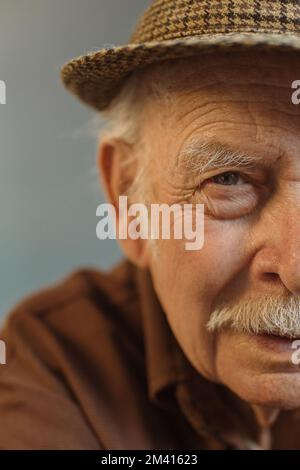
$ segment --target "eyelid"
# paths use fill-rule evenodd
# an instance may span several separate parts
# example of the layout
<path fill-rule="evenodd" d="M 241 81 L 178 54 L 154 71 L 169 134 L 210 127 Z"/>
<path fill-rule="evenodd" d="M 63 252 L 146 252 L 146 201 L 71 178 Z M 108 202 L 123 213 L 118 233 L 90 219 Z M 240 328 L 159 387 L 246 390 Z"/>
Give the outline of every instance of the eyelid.
<path fill-rule="evenodd" d="M 253 168 L 249 168 L 251 167 L 245 168 L 229 167 L 227 168 L 219 168 L 213 169 L 208 172 L 200 176 L 198 186 L 199 188 L 207 181 L 216 176 L 219 176 L 225 173 L 232 172 L 237 173 L 247 182 L 254 185 L 259 186 L 263 185 L 265 181 L 265 177 L 262 173 L 261 169 Z"/>
<path fill-rule="evenodd" d="M 259 206 L 262 192 L 259 187 L 249 180 L 243 184 L 235 185 L 222 185 L 217 183 L 206 186 L 204 183 L 211 178 L 211 177 L 204 180 L 201 185 L 198 186 L 197 191 L 204 202 L 205 208 L 204 210 L 206 215 L 218 219 L 226 220 L 241 218 L 251 213 Z M 224 171 L 216 175 L 225 173 Z"/>
<path fill-rule="evenodd" d="M 211 181 L 215 182 L 214 180 L 222 176 L 223 175 L 227 175 L 227 174 L 231 175 L 231 174 L 236 176 L 238 179 L 239 182 L 241 180 L 245 182 L 246 180 L 246 179 L 242 173 L 237 171 L 227 171 L 220 174 L 215 175 L 211 177 L 207 180 L 205 181 L 208 181 L 213 180 Z"/>
<path fill-rule="evenodd" d="M 198 187 L 199 189 L 207 182 L 213 178 L 229 172 L 238 173 L 240 177 L 245 178 L 243 179 L 247 180 L 247 175 L 241 171 L 236 169 L 214 169 L 216 170 L 212 170 L 209 172 L 210 174 L 201 175 L 201 176 L 198 183 Z"/>

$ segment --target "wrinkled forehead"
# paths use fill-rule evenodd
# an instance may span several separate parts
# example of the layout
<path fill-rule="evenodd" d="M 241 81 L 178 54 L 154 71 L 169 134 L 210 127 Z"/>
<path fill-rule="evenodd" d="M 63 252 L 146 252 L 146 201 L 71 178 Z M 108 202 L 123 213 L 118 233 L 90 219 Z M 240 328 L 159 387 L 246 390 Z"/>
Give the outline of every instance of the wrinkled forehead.
<path fill-rule="evenodd" d="M 299 54 L 270 51 L 245 51 L 237 53 L 217 54 L 166 62 L 154 66 L 147 77 L 164 82 L 166 92 L 171 97 L 164 105 L 163 100 L 157 100 L 153 107 L 154 112 L 149 118 L 152 135 L 151 141 L 161 156 L 165 153 L 176 163 L 176 156 L 190 143 L 196 134 L 201 137 L 200 142 L 220 142 L 236 151 L 249 152 L 262 156 L 268 155 L 272 147 L 272 155 L 279 155 L 283 152 L 296 152 L 299 147 L 300 123 L 299 117 L 300 107 L 292 103 L 292 83 L 300 78 L 300 67 Z"/>

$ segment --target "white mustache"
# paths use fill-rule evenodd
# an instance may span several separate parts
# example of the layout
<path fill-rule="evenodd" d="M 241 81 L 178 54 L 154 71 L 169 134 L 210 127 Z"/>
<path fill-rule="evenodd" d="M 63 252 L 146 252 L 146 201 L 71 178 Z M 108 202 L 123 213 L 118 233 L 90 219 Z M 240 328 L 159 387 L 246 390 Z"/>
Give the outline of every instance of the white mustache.
<path fill-rule="evenodd" d="M 300 297 L 290 296 L 268 296 L 257 299 L 251 299 L 234 304 L 222 305 L 214 309 L 207 324 L 207 328 L 211 332 L 221 329 L 232 329 L 237 332 L 252 334 L 271 334 L 293 338 L 300 338 Z"/>

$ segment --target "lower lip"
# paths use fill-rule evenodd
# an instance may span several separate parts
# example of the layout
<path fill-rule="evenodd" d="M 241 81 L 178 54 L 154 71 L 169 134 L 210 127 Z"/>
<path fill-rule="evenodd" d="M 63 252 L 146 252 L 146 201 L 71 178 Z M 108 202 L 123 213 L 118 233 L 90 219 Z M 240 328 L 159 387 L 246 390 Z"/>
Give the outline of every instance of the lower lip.
<path fill-rule="evenodd" d="M 271 350 L 275 352 L 290 352 L 290 354 L 293 350 L 292 345 L 296 338 L 293 339 L 285 337 L 282 337 L 274 335 L 263 334 L 261 335 L 255 335 L 255 340 L 262 346 Z"/>

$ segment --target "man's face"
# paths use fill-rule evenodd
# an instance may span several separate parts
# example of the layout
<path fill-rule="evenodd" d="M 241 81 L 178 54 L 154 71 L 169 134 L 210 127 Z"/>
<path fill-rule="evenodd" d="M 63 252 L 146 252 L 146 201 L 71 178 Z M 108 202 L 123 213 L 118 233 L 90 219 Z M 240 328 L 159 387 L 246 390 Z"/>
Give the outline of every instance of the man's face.
<path fill-rule="evenodd" d="M 300 108 L 291 103 L 291 83 L 300 78 L 300 68 L 295 57 L 277 53 L 241 53 L 233 55 L 208 57 L 200 62 L 190 60 L 190 67 L 177 71 L 178 77 L 193 72 L 190 89 L 174 92 L 173 107 L 169 114 L 164 109 L 163 120 L 158 118 L 159 104 L 154 104 L 150 112 L 146 132 L 151 146 L 153 201 L 167 204 L 205 203 L 204 244 L 202 250 L 188 251 L 185 248 L 185 240 L 158 240 L 159 256 L 153 256 L 149 262 L 155 288 L 173 331 L 185 354 L 197 370 L 210 380 L 223 383 L 242 398 L 252 403 L 291 409 L 300 406 L 300 369 L 292 363 L 292 337 L 299 335 L 292 323 L 290 339 L 264 334 L 264 322 L 260 327 L 260 305 L 269 305 L 268 302 L 283 302 L 283 299 L 291 298 L 295 305 L 293 318 L 300 316 L 300 310 L 297 308 L 300 294 Z M 209 332 L 207 324 L 213 313 L 221 305 L 231 309 L 248 305 L 247 315 L 258 319 L 257 328 L 261 334 L 250 334 L 236 327 L 216 328 Z M 194 153 L 193 165 L 183 157 L 191 139 L 196 146 L 199 139 L 199 153 Z M 202 154 L 203 142 L 208 143 L 207 154 Z M 235 160 L 223 157 L 233 154 L 240 157 Z M 214 148 L 219 148 L 220 158 L 216 158 Z M 270 303 L 270 315 L 274 317 L 275 310 Z"/>

